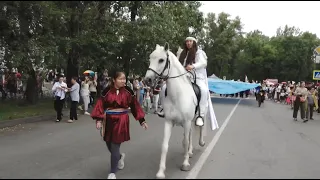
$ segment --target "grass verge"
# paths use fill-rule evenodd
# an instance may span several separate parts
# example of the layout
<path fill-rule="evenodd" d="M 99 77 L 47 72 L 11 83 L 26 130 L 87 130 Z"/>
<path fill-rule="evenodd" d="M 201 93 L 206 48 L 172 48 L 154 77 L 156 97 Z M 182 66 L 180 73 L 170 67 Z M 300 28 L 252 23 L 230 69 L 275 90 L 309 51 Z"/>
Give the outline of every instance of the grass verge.
<path fill-rule="evenodd" d="M 37 104 L 33 105 L 26 104 L 20 101 L 16 101 L 12 100 L 3 102 L 0 102 L 0 121 L 8 120 L 12 120 L 22 118 L 37 116 L 49 114 L 54 114 L 54 110 L 53 101 L 52 99 L 48 99 L 44 100 L 40 100 Z"/>

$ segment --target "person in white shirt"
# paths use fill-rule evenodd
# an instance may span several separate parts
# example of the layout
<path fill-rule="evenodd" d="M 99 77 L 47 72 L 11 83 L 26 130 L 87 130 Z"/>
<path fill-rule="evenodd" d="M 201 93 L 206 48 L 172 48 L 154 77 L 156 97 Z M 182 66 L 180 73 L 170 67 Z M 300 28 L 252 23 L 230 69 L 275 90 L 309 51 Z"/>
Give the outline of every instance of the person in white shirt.
<path fill-rule="evenodd" d="M 277 103 L 280 103 L 280 95 L 282 87 L 282 86 L 280 83 L 276 89 L 277 95 Z"/>
<path fill-rule="evenodd" d="M 64 78 L 63 76 L 60 76 L 58 82 L 55 82 L 52 88 L 52 90 L 54 94 L 55 99 L 54 103 L 54 107 L 57 114 L 57 118 L 56 122 L 60 122 L 62 119 L 62 111 L 65 99 L 65 94 L 68 90 L 67 89 L 67 84 L 63 82 Z"/>
<path fill-rule="evenodd" d="M 188 72 L 189 71 L 194 70 L 196 75 L 196 83 L 199 87 L 201 92 L 201 97 L 199 105 L 200 112 L 198 117 L 196 119 L 196 125 L 199 126 L 204 126 L 205 111 L 207 108 L 209 104 L 207 103 L 211 103 L 210 95 L 208 86 L 207 81 L 207 73 L 206 69 L 207 65 L 207 58 L 206 53 L 202 50 L 198 48 L 196 39 L 192 37 L 187 37 L 185 40 L 185 45 L 184 49 L 181 53 L 179 58 L 180 64 L 181 62 Z M 207 109 L 211 111 L 211 115 L 213 112 L 214 114 L 213 109 Z"/>
<path fill-rule="evenodd" d="M 157 85 L 154 87 L 153 92 L 153 99 L 154 97 L 153 101 L 153 105 L 155 109 L 155 112 L 153 113 L 157 114 L 159 103 L 159 94 L 161 91 L 162 80 L 160 81 L 159 81 Z"/>
<path fill-rule="evenodd" d="M 80 91 L 80 86 L 77 82 L 77 77 L 73 77 L 71 80 L 72 86 L 71 88 L 68 88 L 68 90 L 70 93 L 71 100 L 70 113 L 70 119 L 67 121 L 72 124 L 73 120 L 78 120 L 77 117 L 77 105 L 80 99 L 79 95 Z"/>
<path fill-rule="evenodd" d="M 86 115 L 90 115 L 90 113 L 88 113 L 88 106 L 90 102 L 90 98 L 89 83 L 89 77 L 86 76 L 84 81 L 82 81 L 81 85 L 81 89 L 80 93 L 83 100 L 84 106 L 84 114 Z"/>
<path fill-rule="evenodd" d="M 145 113 L 148 114 L 149 114 L 149 112 L 152 106 L 151 101 L 151 91 L 150 87 L 146 87 L 146 92 L 144 98 L 144 103 Z"/>

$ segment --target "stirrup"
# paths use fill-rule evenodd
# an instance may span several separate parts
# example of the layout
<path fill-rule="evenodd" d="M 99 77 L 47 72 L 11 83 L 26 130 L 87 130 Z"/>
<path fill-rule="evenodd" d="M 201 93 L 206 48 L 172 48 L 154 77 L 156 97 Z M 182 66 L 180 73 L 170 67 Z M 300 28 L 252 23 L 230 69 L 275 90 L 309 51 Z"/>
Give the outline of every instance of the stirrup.
<path fill-rule="evenodd" d="M 196 118 L 195 125 L 200 127 L 204 126 L 204 121 L 203 117 L 199 116 Z"/>
<path fill-rule="evenodd" d="M 160 111 L 161 112 L 157 112 L 158 116 L 162 118 L 166 117 L 165 116 L 162 108 Z"/>

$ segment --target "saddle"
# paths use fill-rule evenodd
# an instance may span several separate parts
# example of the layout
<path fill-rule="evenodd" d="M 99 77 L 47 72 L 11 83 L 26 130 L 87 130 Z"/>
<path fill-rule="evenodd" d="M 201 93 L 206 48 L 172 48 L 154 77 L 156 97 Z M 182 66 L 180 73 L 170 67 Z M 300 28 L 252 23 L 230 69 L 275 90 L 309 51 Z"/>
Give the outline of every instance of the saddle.
<path fill-rule="evenodd" d="M 192 82 L 192 86 L 194 91 L 197 98 L 197 105 L 195 111 L 195 115 L 198 109 L 199 109 L 199 105 L 201 97 L 201 92 L 200 88 L 197 84 Z"/>
<path fill-rule="evenodd" d="M 201 97 L 201 91 L 199 86 L 195 83 L 191 82 L 194 92 L 197 98 L 197 105 L 195 111 L 195 115 L 198 110 L 199 108 L 199 105 Z M 167 96 L 167 89 L 165 89 L 165 96 Z"/>

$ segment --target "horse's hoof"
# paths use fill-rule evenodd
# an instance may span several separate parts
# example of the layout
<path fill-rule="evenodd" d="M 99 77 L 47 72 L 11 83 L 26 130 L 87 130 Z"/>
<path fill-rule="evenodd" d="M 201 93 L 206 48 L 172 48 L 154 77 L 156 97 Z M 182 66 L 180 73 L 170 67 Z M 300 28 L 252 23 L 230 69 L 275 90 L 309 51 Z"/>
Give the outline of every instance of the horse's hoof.
<path fill-rule="evenodd" d="M 182 170 L 180 171 L 190 171 L 191 167 L 190 169 L 190 165 L 182 165 L 180 169 Z"/>
<path fill-rule="evenodd" d="M 165 174 L 160 172 L 159 171 L 156 175 L 156 179 L 165 179 Z"/>
<path fill-rule="evenodd" d="M 203 147 L 205 146 L 205 142 L 204 141 L 200 141 L 199 144 L 202 148 Z"/>

